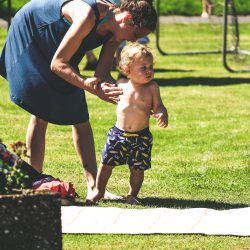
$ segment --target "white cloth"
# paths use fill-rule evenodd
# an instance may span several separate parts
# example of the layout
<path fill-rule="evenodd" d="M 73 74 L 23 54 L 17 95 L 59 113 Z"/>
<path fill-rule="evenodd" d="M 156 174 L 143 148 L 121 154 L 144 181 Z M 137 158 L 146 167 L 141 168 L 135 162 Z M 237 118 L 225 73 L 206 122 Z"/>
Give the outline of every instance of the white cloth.
<path fill-rule="evenodd" d="M 203 208 L 181 209 L 158 208 L 150 209 L 127 209 L 111 207 L 88 207 L 70 206 L 61 208 L 62 216 L 62 233 L 105 234 L 184 234 L 196 234 L 219 235 L 227 235 L 250 236 L 250 207 L 237 209 L 223 210 L 218 210 Z"/>

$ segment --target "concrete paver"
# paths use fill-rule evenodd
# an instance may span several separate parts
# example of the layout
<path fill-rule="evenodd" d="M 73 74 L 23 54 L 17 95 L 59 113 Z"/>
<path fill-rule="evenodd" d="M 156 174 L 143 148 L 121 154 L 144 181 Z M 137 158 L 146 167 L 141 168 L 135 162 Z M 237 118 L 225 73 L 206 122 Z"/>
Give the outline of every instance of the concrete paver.
<path fill-rule="evenodd" d="M 216 23 L 223 23 L 224 16 L 212 16 L 209 18 L 203 18 L 199 16 L 193 16 L 189 17 L 185 16 L 161 16 L 160 19 L 160 23 L 211 23 L 209 22 Z M 239 23 L 250 23 L 250 15 L 246 16 L 238 16 Z"/>

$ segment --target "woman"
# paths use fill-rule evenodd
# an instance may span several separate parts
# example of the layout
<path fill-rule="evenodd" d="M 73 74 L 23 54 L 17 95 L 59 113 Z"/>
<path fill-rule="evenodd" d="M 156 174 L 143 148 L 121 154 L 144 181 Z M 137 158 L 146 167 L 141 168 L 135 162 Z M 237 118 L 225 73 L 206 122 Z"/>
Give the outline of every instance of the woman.
<path fill-rule="evenodd" d="M 123 91 L 114 85 L 115 81 L 110 74 L 114 54 L 119 44 L 124 40 L 134 41 L 138 38 L 146 35 L 155 29 L 157 17 L 151 0 L 123 0 L 119 9 L 109 0 L 32 0 L 23 7 L 15 16 L 10 27 L 5 45 L 1 55 L 0 64 L 0 74 L 9 81 L 11 100 L 18 105 L 32 114 L 27 131 L 26 142 L 30 157 L 29 162 L 37 171 L 42 172 L 45 148 L 45 136 L 48 123 L 67 125 L 72 125 L 74 143 L 76 151 L 85 170 L 88 186 L 88 194 L 94 187 L 97 168 L 93 138 L 84 91 L 87 91 L 106 101 L 115 102 Z M 78 65 L 86 52 L 103 44 L 94 78 L 84 78 L 79 72 Z"/>

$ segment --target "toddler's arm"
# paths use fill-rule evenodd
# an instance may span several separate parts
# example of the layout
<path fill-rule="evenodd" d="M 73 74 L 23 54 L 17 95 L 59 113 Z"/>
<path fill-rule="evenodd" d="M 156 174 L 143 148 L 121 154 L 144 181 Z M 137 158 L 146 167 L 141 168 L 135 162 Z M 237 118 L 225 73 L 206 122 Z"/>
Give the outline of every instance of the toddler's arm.
<path fill-rule="evenodd" d="M 153 93 L 152 91 L 153 97 L 153 110 L 154 114 L 152 116 L 157 119 L 158 125 L 159 126 L 165 128 L 168 126 L 168 114 L 167 110 L 164 105 L 161 98 L 160 94 L 160 90 L 158 84 L 155 82 L 153 82 L 152 87 Z"/>

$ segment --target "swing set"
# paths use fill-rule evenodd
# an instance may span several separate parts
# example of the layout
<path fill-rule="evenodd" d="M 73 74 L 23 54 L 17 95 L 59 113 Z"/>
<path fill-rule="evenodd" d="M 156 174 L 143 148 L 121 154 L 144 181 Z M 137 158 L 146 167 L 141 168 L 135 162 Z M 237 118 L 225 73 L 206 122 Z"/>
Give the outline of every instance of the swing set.
<path fill-rule="evenodd" d="M 156 8 L 158 15 L 158 22 L 156 30 L 156 46 L 161 55 L 167 56 L 174 55 L 190 55 L 213 54 L 222 54 L 222 58 L 223 66 L 230 72 L 250 72 L 249 60 L 245 66 L 244 64 L 244 68 L 237 69 L 229 65 L 228 60 L 229 55 L 233 55 L 236 61 L 242 60 L 242 58 L 250 57 L 250 51 L 246 50 L 240 50 L 240 34 L 239 23 L 237 14 L 234 2 L 234 0 L 224 0 L 223 23 L 222 49 L 216 50 L 208 50 L 192 51 L 194 50 L 186 51 L 172 52 L 164 51 L 161 46 L 160 26 L 161 26 L 159 21 L 160 17 L 160 1 L 162 0 L 157 0 L 156 4 Z M 228 50 L 228 43 L 229 45 L 228 39 L 229 27 L 231 33 L 233 36 L 233 43 Z M 248 60 L 243 60 L 246 61 Z"/>

